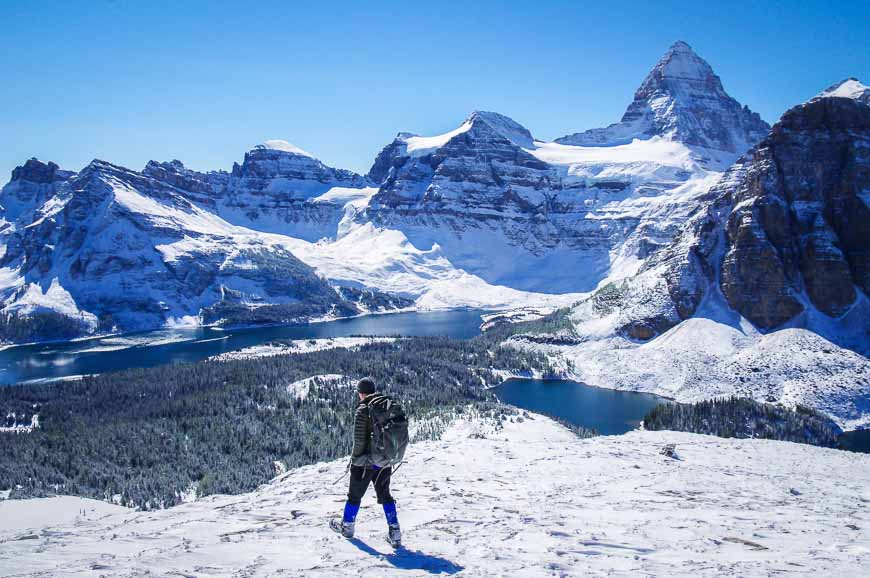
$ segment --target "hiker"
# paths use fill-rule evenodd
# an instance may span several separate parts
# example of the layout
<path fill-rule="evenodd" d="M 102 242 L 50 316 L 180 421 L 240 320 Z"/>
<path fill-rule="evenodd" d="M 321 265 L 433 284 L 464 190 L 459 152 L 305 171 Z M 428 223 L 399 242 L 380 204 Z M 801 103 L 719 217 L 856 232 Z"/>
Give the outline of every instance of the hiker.
<path fill-rule="evenodd" d="M 354 443 L 349 468 L 350 474 L 349 489 L 342 520 L 332 519 L 329 526 L 346 538 L 353 538 L 355 521 L 363 497 L 370 483 L 374 485 L 378 503 L 382 505 L 388 525 L 388 542 L 397 549 L 401 543 L 401 533 L 398 521 L 395 501 L 390 492 L 390 484 L 393 467 L 401 462 L 408 442 L 408 421 L 400 405 L 388 396 L 376 392 L 374 381 L 370 378 L 362 378 L 356 387 L 359 398 L 354 417 Z"/>

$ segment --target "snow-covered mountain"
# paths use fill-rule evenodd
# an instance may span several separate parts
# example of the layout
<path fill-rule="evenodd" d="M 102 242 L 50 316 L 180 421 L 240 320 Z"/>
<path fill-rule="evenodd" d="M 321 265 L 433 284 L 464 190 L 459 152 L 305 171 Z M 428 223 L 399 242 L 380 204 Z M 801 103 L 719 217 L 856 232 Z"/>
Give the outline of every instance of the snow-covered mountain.
<path fill-rule="evenodd" d="M 683 400 L 733 394 L 818 407 L 846 429 L 870 426 L 870 318 L 868 253 L 870 246 L 870 109 L 861 99 L 837 96 L 821 96 L 787 111 L 766 137 L 726 173 L 719 183 L 698 199 L 699 206 L 671 244 L 648 259 L 634 277 L 608 285 L 574 308 L 570 316 L 575 326 L 570 346 L 532 344 L 574 363 L 570 371 L 586 383 L 653 391 Z"/>
<path fill-rule="evenodd" d="M 562 144 L 588 146 L 611 146 L 629 143 L 633 140 L 659 137 L 680 142 L 691 147 L 741 154 L 764 137 L 770 127 L 761 118 L 726 93 L 719 78 L 708 63 L 695 53 L 689 45 L 681 41 L 671 46 L 642 83 L 620 121 L 605 128 L 593 129 L 566 136 L 555 141 Z"/>
<path fill-rule="evenodd" d="M 15 171 L 13 179 L 0 193 L 0 203 L 5 208 L 5 253 L 0 261 L 0 294 L 5 305 L 4 312 L 32 316 L 42 313 L 60 313 L 79 325 L 80 332 L 150 329 L 168 324 L 213 321 L 231 317 L 253 321 L 271 312 L 274 321 L 357 313 L 358 309 L 286 248 L 285 238 L 233 225 L 187 199 L 188 190 L 177 189 L 183 166 L 171 164 L 173 180 L 158 172 L 155 164 L 142 174 L 101 161 L 94 161 L 78 174 L 60 171 L 56 165 L 32 160 Z"/>
<path fill-rule="evenodd" d="M 350 171 L 330 167 L 303 150 L 283 140 L 269 140 L 246 153 L 242 164 L 235 163 L 231 173 L 221 172 L 200 173 L 186 168 L 178 161 L 163 163 L 150 161 L 143 173 L 171 183 L 191 200 L 230 223 L 266 232 L 281 234 L 312 241 L 335 236 L 346 207 L 352 201 L 364 200 L 374 194 L 374 189 L 366 178 Z"/>
<path fill-rule="evenodd" d="M 860 576 L 870 564 L 867 543 L 870 456 L 794 443 L 748 439 L 725 439 L 687 433 L 636 431 L 625 435 L 582 439 L 545 417 L 531 414 L 494 426 L 489 420 L 459 420 L 437 441 L 411 445 L 406 463 L 394 476 L 391 490 L 397 501 L 405 548 L 395 552 L 386 544 L 384 516 L 371 495 L 366 497 L 356 524 L 356 538 L 348 542 L 328 529 L 328 519 L 339 515 L 346 487 L 329 484 L 344 472 L 346 459 L 303 467 L 284 474 L 250 494 L 209 497 L 165 510 L 136 512 L 101 502 L 70 497 L 0 502 L 0 563 L 4 576 L 156 575 L 357 576 L 493 575 L 504 576 L 767 576 L 789 572 L 815 576 Z M 660 454 L 665 444 L 675 444 L 677 459 Z"/>
<path fill-rule="evenodd" d="M 556 142 L 538 142 L 526 128 L 501 114 L 475 111 L 457 129 L 429 138 L 403 132 L 379 154 L 367 177 L 381 185 L 364 212 L 357 214 L 357 221 L 400 232 L 418 249 L 437 248 L 453 264 L 491 283 L 519 289 L 557 293 L 592 291 L 606 278 L 630 273 L 645 256 L 668 241 L 693 208 L 692 198 L 710 187 L 722 171 L 767 133 L 768 125 L 726 94 L 709 66 L 681 42 L 672 47 L 643 82 L 622 123 L 605 130 L 621 137 L 567 137 Z"/>
<path fill-rule="evenodd" d="M 850 77 L 831 86 L 818 94 L 815 98 L 836 97 L 847 98 L 859 101 L 865 104 L 870 104 L 870 88 L 862 83 L 856 78 Z"/>

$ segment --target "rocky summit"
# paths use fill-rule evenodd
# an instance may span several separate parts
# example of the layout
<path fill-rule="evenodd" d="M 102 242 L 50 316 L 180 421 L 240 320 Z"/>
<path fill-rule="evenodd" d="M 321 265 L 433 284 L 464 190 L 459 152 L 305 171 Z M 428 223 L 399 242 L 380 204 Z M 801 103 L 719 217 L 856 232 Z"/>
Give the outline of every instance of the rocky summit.
<path fill-rule="evenodd" d="M 371 194 L 365 190 L 371 184 L 366 178 L 353 172 L 328 166 L 298 147 L 282 140 L 269 140 L 247 152 L 241 164 L 235 163 L 231 172 L 217 172 L 201 173 L 185 168 L 181 162 L 159 163 L 151 160 L 143 172 L 171 183 L 189 198 L 233 224 L 314 241 L 335 235 L 338 223 L 342 219 L 346 197 L 365 196 Z"/>
<path fill-rule="evenodd" d="M 740 154 L 764 137 L 770 127 L 761 118 L 726 93 L 719 78 L 708 63 L 694 52 L 686 42 L 676 42 L 658 62 L 639 87 L 620 122 L 601 129 L 594 129 L 562 137 L 556 143 L 585 146 L 611 146 L 628 143 L 635 139 L 646 139 L 657 136 L 679 141 L 689 146 Z"/>

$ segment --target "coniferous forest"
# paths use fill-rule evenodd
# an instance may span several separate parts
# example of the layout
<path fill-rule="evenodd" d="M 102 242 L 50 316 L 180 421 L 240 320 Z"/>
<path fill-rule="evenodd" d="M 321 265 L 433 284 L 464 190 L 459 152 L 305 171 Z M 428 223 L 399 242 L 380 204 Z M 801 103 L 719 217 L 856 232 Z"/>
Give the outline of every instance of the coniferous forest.
<path fill-rule="evenodd" d="M 407 338 L 393 342 L 373 343 L 356 350 L 336 349 L 264 358 L 169 365 L 91 376 L 80 380 L 0 387 L 0 416 L 14 416 L 15 423 L 29 423 L 35 413 L 40 426 L 27 433 L 0 433 L 0 489 L 13 489 L 11 498 L 73 493 L 146 509 L 176 505 L 185 493 L 196 491 L 198 495 L 249 492 L 283 469 L 337 458 L 350 452 L 353 409 L 357 398 L 351 383 L 367 374 L 407 408 L 418 440 L 437 437 L 451 417 L 475 405 L 477 410 L 494 414 L 506 411 L 483 386 L 501 381 L 489 369 L 548 372 L 547 360 L 537 354 L 495 345 L 488 339 Z M 305 378 L 328 374 L 348 376 L 344 381 L 312 380 L 306 396 L 298 396 L 287 386 Z"/>
<path fill-rule="evenodd" d="M 703 401 L 691 404 L 664 403 L 655 407 L 644 417 L 644 428 L 651 430 L 673 430 L 712 435 L 729 438 L 759 438 L 802 443 L 827 447 L 837 447 L 841 430 L 828 418 L 815 410 L 801 406 L 791 409 L 778 405 L 768 404 L 745 398 L 730 397 Z"/>

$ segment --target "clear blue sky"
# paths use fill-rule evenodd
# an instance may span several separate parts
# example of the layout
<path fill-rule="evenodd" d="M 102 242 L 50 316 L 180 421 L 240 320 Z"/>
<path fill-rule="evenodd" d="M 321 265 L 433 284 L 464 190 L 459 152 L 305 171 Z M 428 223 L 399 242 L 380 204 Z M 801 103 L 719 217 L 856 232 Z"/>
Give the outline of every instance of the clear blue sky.
<path fill-rule="evenodd" d="M 0 92 L 0 183 L 7 182 L 11 169 L 33 155 L 77 171 L 95 157 L 140 170 L 149 159 L 179 159 L 195 169 L 228 169 L 252 146 L 270 137 L 288 140 L 333 165 L 366 172 L 377 152 L 401 130 L 433 135 L 456 127 L 472 109 L 506 113 L 544 140 L 617 121 L 643 77 L 673 41 L 684 39 L 713 66 L 730 94 L 773 123 L 783 111 L 849 75 L 870 83 L 870 2 L 563 2 L 319 2 L 73 1 L 57 2 L 0 0 L 0 68 L 3 86 Z"/>

